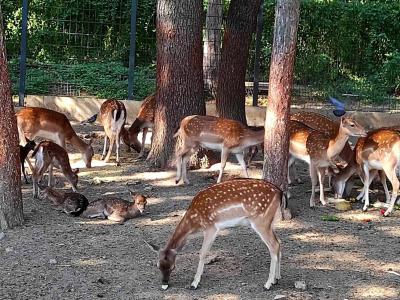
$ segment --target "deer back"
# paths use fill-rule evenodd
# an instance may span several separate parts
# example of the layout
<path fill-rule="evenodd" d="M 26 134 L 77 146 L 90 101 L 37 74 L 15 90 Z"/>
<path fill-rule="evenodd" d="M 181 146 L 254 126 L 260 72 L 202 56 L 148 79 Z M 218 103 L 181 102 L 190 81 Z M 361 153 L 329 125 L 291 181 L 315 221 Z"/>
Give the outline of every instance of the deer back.
<path fill-rule="evenodd" d="M 109 99 L 102 103 L 101 107 L 100 108 L 100 120 L 103 125 L 107 121 L 112 119 L 113 117 L 113 112 L 116 111 L 116 121 L 120 119 L 122 112 L 124 112 L 124 116 L 125 120 L 127 115 L 125 105 L 120 101 L 113 99 Z"/>

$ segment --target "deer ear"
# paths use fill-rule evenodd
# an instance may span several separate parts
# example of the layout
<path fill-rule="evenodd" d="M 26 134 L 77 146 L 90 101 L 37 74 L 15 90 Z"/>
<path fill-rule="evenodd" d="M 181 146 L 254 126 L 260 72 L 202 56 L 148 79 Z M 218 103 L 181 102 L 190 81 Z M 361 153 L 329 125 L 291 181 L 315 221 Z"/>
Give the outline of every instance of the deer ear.
<path fill-rule="evenodd" d="M 160 249 L 160 247 L 151 243 L 146 241 L 147 240 L 143 240 L 146 245 L 154 252 L 158 254 L 158 253 Z"/>
<path fill-rule="evenodd" d="M 72 169 L 72 172 L 76 174 L 78 174 L 80 170 L 78 169 L 80 168 L 74 168 L 76 169 Z"/>

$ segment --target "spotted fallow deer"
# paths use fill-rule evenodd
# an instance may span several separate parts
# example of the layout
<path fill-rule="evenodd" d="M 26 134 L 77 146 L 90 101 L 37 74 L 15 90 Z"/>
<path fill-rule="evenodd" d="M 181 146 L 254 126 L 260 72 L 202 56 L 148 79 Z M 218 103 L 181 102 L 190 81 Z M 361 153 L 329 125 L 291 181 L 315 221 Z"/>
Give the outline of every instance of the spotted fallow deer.
<path fill-rule="evenodd" d="M 350 117 L 342 117 L 339 129 L 335 136 L 330 136 L 314 130 L 306 126 L 301 127 L 297 121 L 295 126 L 290 127 L 290 144 L 289 149 L 290 155 L 297 159 L 303 160 L 309 164 L 310 174 L 312 185 L 312 189 L 310 201 L 310 207 L 314 207 L 315 203 L 314 199 L 315 193 L 315 186 L 319 180 L 320 190 L 320 200 L 323 205 L 327 205 L 324 198 L 324 178 L 326 168 L 335 166 L 335 161 L 338 155 L 340 154 L 348 140 L 349 136 L 366 136 L 366 130 Z"/>
<path fill-rule="evenodd" d="M 38 198 L 39 187 L 38 184 L 42 178 L 45 171 L 48 170 L 49 173 L 48 186 L 52 186 L 53 176 L 53 166 L 60 168 L 62 172 L 71 185 L 74 192 L 77 192 L 78 175 L 79 169 L 71 169 L 68 154 L 64 148 L 50 141 L 42 141 L 35 149 L 32 155 L 35 159 L 35 165 L 33 170 L 33 192 L 34 198 Z"/>
<path fill-rule="evenodd" d="M 229 153 L 233 153 L 242 167 L 244 176 L 248 178 L 247 166 L 244 160 L 244 150 L 250 147 L 263 143 L 264 139 L 264 130 L 256 131 L 251 130 L 238 121 L 210 116 L 193 115 L 184 118 L 181 122 L 179 128 L 174 137 L 180 137 L 182 141 L 182 145 L 176 154 L 176 163 L 177 167 L 176 184 L 180 181 L 181 177 L 186 184 L 190 183 L 187 177 L 187 163 L 191 154 L 192 154 L 200 147 L 221 152 L 221 159 L 219 176 L 217 182 L 221 182 L 223 173 Z"/>
<path fill-rule="evenodd" d="M 286 200 L 282 192 L 275 186 L 263 180 L 249 179 L 236 179 L 213 185 L 199 192 L 193 199 L 187 211 L 164 248 L 160 252 L 158 246 L 148 243 L 154 251 L 158 251 L 158 261 L 157 265 L 162 275 L 162 289 L 168 289 L 170 275 L 174 268 L 177 254 L 184 246 L 189 236 L 197 232 L 202 232 L 204 238 L 200 253 L 200 258 L 197 270 L 191 287 L 196 289 L 201 280 L 206 256 L 219 231 L 228 227 L 232 227 L 244 224 L 250 224 L 253 229 L 260 237 L 269 249 L 271 260 L 269 276 L 264 286 L 267 290 L 281 278 L 280 266 L 281 262 L 281 251 L 280 242 L 275 234 L 273 222 L 282 219 L 282 212 L 286 205 Z"/>
<path fill-rule="evenodd" d="M 291 115 L 290 120 L 302 123 L 310 128 L 325 134 L 331 137 L 336 136 L 340 126 L 339 122 L 334 121 L 327 117 L 318 113 L 312 112 L 306 112 L 302 111 Z M 346 143 L 344 147 L 339 156 L 345 163 L 349 163 L 351 161 L 353 153 L 349 143 Z M 336 171 L 336 166 L 332 165 L 333 168 L 328 168 L 329 182 L 329 186 L 331 186 L 332 169 Z M 295 159 L 294 157 L 289 157 L 289 168 L 294 163 Z M 297 176 L 296 169 L 292 168 L 296 179 L 299 183 L 301 179 Z M 290 176 L 289 181 L 290 183 Z"/>
<path fill-rule="evenodd" d="M 125 105 L 120 101 L 113 99 L 109 99 L 102 103 L 100 108 L 99 119 L 100 123 L 103 125 L 105 133 L 104 140 L 104 146 L 102 155 L 101 160 L 105 158 L 105 162 L 109 161 L 113 148 L 115 142 L 116 148 L 116 161 L 118 165 L 120 161 L 119 152 L 121 135 L 121 131 L 125 124 L 127 116 Z M 108 151 L 106 156 L 107 144 L 107 138 L 110 143 Z"/>
<path fill-rule="evenodd" d="M 396 169 L 400 164 L 400 131 L 395 128 L 380 128 L 372 131 L 368 133 L 367 137 L 360 139 L 357 143 L 354 152 L 354 161 L 334 178 L 334 185 L 335 189 L 339 195 L 344 188 L 345 183 L 350 176 L 356 172 L 358 173 L 364 184 L 363 192 L 357 198 L 364 198 L 364 203 L 363 210 L 366 211 L 369 205 L 369 187 L 374 177 L 379 173 L 382 184 L 383 184 L 386 196 L 386 202 L 390 204 L 384 215 L 387 216 L 392 212 L 398 194 L 399 186 L 399 180 L 396 174 Z M 386 176 L 392 184 L 393 189 L 391 198 L 386 183 Z"/>
<path fill-rule="evenodd" d="M 154 127 L 155 100 L 155 93 L 145 98 L 141 105 L 139 112 L 136 118 L 128 130 L 128 133 L 130 144 L 135 150 L 140 149 L 139 158 L 144 157 L 145 153 L 145 142 L 147 133 L 149 129 Z M 142 144 L 138 140 L 138 134 L 143 130 L 142 137 Z"/>
<path fill-rule="evenodd" d="M 20 141 L 25 145 L 26 143 L 26 138 L 31 140 L 36 137 L 40 137 L 51 140 L 66 149 L 66 142 L 71 144 L 78 149 L 82 156 L 87 168 L 91 168 L 91 163 L 94 152 L 91 143 L 87 144 L 81 139 L 78 137 L 67 118 L 64 114 L 48 109 L 37 107 L 25 107 L 18 111 L 16 114 Z"/>

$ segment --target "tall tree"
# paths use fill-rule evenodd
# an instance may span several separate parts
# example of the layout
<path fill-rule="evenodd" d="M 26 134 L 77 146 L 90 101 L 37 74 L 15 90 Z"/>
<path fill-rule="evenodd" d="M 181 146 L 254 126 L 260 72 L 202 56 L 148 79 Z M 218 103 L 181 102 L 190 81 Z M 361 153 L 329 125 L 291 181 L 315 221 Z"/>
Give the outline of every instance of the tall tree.
<path fill-rule="evenodd" d="M 228 9 L 227 20 L 225 29 L 220 63 L 218 73 L 217 93 L 216 104 L 217 114 L 222 117 L 233 119 L 240 121 L 244 124 L 247 124 L 245 112 L 245 77 L 252 34 L 255 29 L 258 11 L 260 7 L 260 0 L 232 0 Z"/>
<path fill-rule="evenodd" d="M 215 97 L 216 96 L 216 92 L 218 72 L 218 67 L 220 58 L 221 46 L 222 27 L 223 13 L 223 0 L 209 0 L 207 9 L 205 30 L 204 35 L 204 49 L 203 64 L 205 87 L 207 91 Z"/>
<path fill-rule="evenodd" d="M 158 0 L 157 5 L 157 22 L 156 26 L 157 36 L 157 85 L 154 134 L 152 147 L 147 160 L 160 167 L 165 167 L 171 160 L 175 145 L 174 133 L 177 129 L 181 120 L 186 116 L 194 114 L 205 114 L 204 91 L 202 60 L 202 22 L 203 0 Z"/>
<path fill-rule="evenodd" d="M 288 124 L 290 117 L 290 110 L 291 96 L 293 84 L 293 74 L 295 58 L 297 34 L 300 6 L 299 0 L 278 0 L 276 6 L 275 14 L 274 35 L 271 62 L 269 80 L 268 106 L 266 114 L 265 127 L 264 159 L 263 178 L 279 186 L 282 190 L 286 190 L 287 186 L 287 170 L 289 143 Z"/>
<path fill-rule="evenodd" d="M 0 229 L 11 228 L 22 224 L 23 220 L 23 210 L 21 190 L 21 177 L 19 155 L 18 134 L 11 93 L 11 85 L 8 72 L 2 11 L 0 6 L 0 117 L 0 207 Z"/>

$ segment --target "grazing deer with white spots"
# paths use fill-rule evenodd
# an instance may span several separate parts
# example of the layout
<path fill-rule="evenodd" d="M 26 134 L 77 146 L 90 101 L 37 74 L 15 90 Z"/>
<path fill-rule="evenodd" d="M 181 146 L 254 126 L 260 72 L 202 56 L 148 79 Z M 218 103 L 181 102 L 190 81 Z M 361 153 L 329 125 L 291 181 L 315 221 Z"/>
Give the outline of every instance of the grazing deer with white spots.
<path fill-rule="evenodd" d="M 390 204 L 384 215 L 387 216 L 392 212 L 398 194 L 399 186 L 399 180 L 396 174 L 396 169 L 400 164 L 400 131 L 395 128 L 379 128 L 368 133 L 367 137 L 359 139 L 354 150 L 354 161 L 350 164 L 336 176 L 334 178 L 334 187 L 337 194 L 341 195 L 344 189 L 347 179 L 357 172 L 364 184 L 363 190 L 357 198 L 359 199 L 364 198 L 364 205 L 363 210 L 366 211 L 369 205 L 369 187 L 373 179 L 378 174 L 385 190 L 386 202 Z M 386 176 L 392 184 L 393 191 L 391 198 L 386 183 Z"/>
<path fill-rule="evenodd" d="M 32 155 L 36 159 L 34 168 L 33 173 L 33 194 L 36 199 L 38 196 L 38 183 L 42 178 L 45 171 L 48 170 L 49 173 L 48 186 L 51 186 L 53 179 L 53 164 L 56 168 L 60 168 L 62 172 L 71 185 L 74 192 L 77 192 L 78 175 L 79 169 L 71 169 L 68 154 L 64 148 L 50 141 L 43 141 L 37 146 Z"/>
<path fill-rule="evenodd" d="M 200 258 L 196 274 L 191 285 L 193 289 L 197 288 L 202 276 L 206 255 L 220 230 L 230 227 L 234 227 L 243 224 L 250 224 L 253 229 L 260 237 L 269 249 L 271 260 L 269 276 L 264 286 L 267 290 L 280 279 L 281 251 L 280 241 L 275 235 L 273 222 L 282 219 L 282 212 L 286 205 L 285 196 L 277 187 L 263 180 L 249 179 L 236 179 L 210 186 L 197 194 L 193 199 L 188 209 L 166 245 L 161 251 L 154 245 L 147 243 L 153 250 L 158 252 L 158 267 L 162 274 L 162 289 L 168 289 L 170 275 L 174 268 L 177 254 L 184 246 L 189 236 L 197 232 L 203 232 L 204 239 L 200 253 Z"/>
<path fill-rule="evenodd" d="M 315 194 L 315 186 L 319 180 L 320 190 L 320 201 L 323 205 L 327 205 L 324 198 L 324 181 L 325 171 L 327 167 L 334 167 L 336 158 L 342 151 L 348 140 L 349 136 L 366 136 L 366 132 L 364 128 L 359 125 L 356 121 L 349 117 L 342 117 L 339 129 L 335 136 L 330 136 L 314 130 L 304 125 L 303 126 L 298 122 L 291 121 L 290 132 L 290 141 L 289 152 L 294 158 L 302 160 L 309 164 L 312 189 L 310 201 L 310 207 L 315 207 L 315 202 L 314 198 Z"/>
<path fill-rule="evenodd" d="M 130 144 L 135 150 L 139 149 L 140 153 L 139 154 L 139 158 L 144 157 L 145 151 L 145 143 L 147 134 L 149 129 L 154 127 L 155 100 L 155 93 L 145 98 L 141 105 L 140 109 L 136 118 L 128 130 Z M 142 144 L 138 140 L 138 134 L 143 130 L 142 137 Z"/>
<path fill-rule="evenodd" d="M 179 130 L 175 133 L 174 137 L 180 137 L 182 140 L 182 145 L 176 154 L 176 163 L 177 167 L 176 184 L 180 181 L 181 177 L 186 184 L 188 184 L 187 173 L 187 163 L 191 155 L 200 147 L 221 152 L 221 159 L 219 176 L 217 182 L 221 182 L 223 173 L 229 153 L 234 153 L 243 170 L 243 175 L 248 178 L 247 166 L 244 160 L 244 150 L 250 147 L 263 143 L 264 139 L 264 130 L 256 131 L 251 130 L 238 121 L 210 116 L 193 115 L 186 117 L 181 121 Z"/>
<path fill-rule="evenodd" d="M 101 158 L 102 161 L 105 157 L 105 162 L 109 161 L 113 148 L 115 142 L 116 148 L 116 161 L 118 165 L 120 161 L 119 156 L 119 152 L 121 135 L 121 131 L 125 124 L 127 116 L 126 109 L 123 103 L 119 101 L 114 99 L 110 99 L 102 103 L 101 108 L 100 106 L 99 120 L 103 126 L 105 131 L 103 152 Z M 108 138 L 110 143 L 107 155 L 106 156 L 107 144 L 107 140 Z"/>
<path fill-rule="evenodd" d="M 83 217 L 92 218 L 106 218 L 112 221 L 122 223 L 129 219 L 136 217 L 140 215 L 144 212 L 147 202 L 146 198 L 142 195 L 131 192 L 132 202 L 117 198 L 111 198 L 99 199 L 91 202 L 85 211 L 82 215 Z"/>
<path fill-rule="evenodd" d="M 84 195 L 74 192 L 66 192 L 58 191 L 50 187 L 46 187 L 40 191 L 41 196 L 46 199 L 51 201 L 55 208 L 62 211 L 67 214 L 74 216 L 79 216 L 87 208 L 88 204 L 88 199 Z"/>
<path fill-rule="evenodd" d="M 21 140 L 25 146 L 26 142 L 26 137 L 31 140 L 36 137 L 40 137 L 51 140 L 66 149 L 66 142 L 70 143 L 75 147 L 76 147 L 81 154 L 87 168 L 91 167 L 92 158 L 94 154 L 91 142 L 87 144 L 77 136 L 68 119 L 64 114 L 48 109 L 37 107 L 24 107 L 16 113 L 20 142 Z"/>

